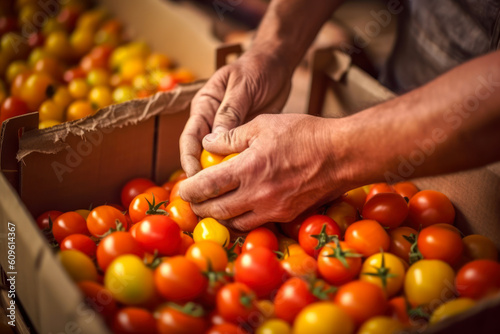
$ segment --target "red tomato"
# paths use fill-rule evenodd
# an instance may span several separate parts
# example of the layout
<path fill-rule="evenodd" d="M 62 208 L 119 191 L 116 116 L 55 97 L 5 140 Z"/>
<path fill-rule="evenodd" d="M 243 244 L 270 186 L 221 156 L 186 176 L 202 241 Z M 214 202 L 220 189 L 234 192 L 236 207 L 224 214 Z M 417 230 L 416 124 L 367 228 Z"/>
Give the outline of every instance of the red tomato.
<path fill-rule="evenodd" d="M 171 203 L 175 198 L 180 198 L 179 192 L 179 188 L 180 184 L 183 180 L 180 180 L 176 182 L 172 188 L 170 193 L 170 197 L 169 199 Z"/>
<path fill-rule="evenodd" d="M 63 214 L 63 212 L 55 210 L 52 210 L 45 212 L 40 215 L 36 218 L 36 221 L 38 226 L 41 230 L 50 228 L 49 220 L 49 216 L 52 221 L 53 222 L 56 218 L 62 214 Z"/>
<path fill-rule="evenodd" d="M 409 305 L 403 296 L 395 297 L 388 301 L 388 306 L 387 315 L 388 315 L 402 323 L 403 325 L 408 326 L 410 325 L 410 321 L 408 313 L 408 309 Z"/>
<path fill-rule="evenodd" d="M 244 329 L 239 326 L 236 325 L 231 323 L 223 323 L 221 324 L 215 325 L 210 328 L 206 333 L 207 334 L 247 334 L 248 332 Z"/>
<path fill-rule="evenodd" d="M 138 195 L 143 193 L 149 188 L 156 186 L 151 180 L 143 178 L 137 178 L 131 180 L 125 184 L 121 191 L 121 202 L 124 207 L 128 208 L 133 199 Z"/>
<path fill-rule="evenodd" d="M 116 314 L 113 319 L 112 324 L 112 329 L 113 333 L 118 334 L 154 334 L 158 333 L 157 324 L 155 319 L 151 313 L 145 309 L 133 307 L 126 307 L 121 309 Z"/>
<path fill-rule="evenodd" d="M 173 220 L 166 216 L 158 215 L 150 215 L 141 221 L 135 231 L 135 238 L 138 242 L 141 248 L 153 255 L 156 250 L 160 256 L 170 256 L 177 253 L 181 244 L 181 231 L 178 225 Z"/>
<path fill-rule="evenodd" d="M 365 204 L 362 211 L 363 219 L 368 219 L 375 220 L 383 226 L 390 228 L 395 228 L 402 224 L 407 217 L 408 213 L 408 206 L 406 201 L 401 195 L 394 193 L 379 193 L 370 198 Z"/>
<path fill-rule="evenodd" d="M 453 226 L 448 224 L 437 224 L 425 228 L 421 230 L 418 236 L 417 243 L 418 249 L 425 259 L 433 259 L 445 261 L 452 266 L 457 263 L 461 259 L 463 251 L 463 244 L 460 231 Z"/>
<path fill-rule="evenodd" d="M 411 247 L 413 243 L 410 241 L 412 233 L 416 239 L 417 233 L 418 235 L 417 231 L 410 227 L 402 226 L 404 227 L 399 227 L 389 231 L 390 239 L 390 245 L 389 252 L 399 257 L 409 263 L 409 256 Z"/>
<path fill-rule="evenodd" d="M 178 302 L 180 303 L 189 301 L 201 295 L 207 285 L 207 280 L 197 265 L 187 258 L 180 256 L 175 256 L 166 260 L 159 265 L 154 274 L 155 284 L 157 290 L 164 298 L 174 302 Z"/>
<path fill-rule="evenodd" d="M 157 313 L 157 323 L 160 334 L 169 334 L 174 333 L 179 334 L 204 333 L 208 326 L 208 321 L 203 315 L 203 309 L 199 306 L 194 306 L 186 310 L 186 307 L 174 306 L 166 306 L 161 308 Z"/>
<path fill-rule="evenodd" d="M 317 258 L 319 251 L 324 245 L 333 240 L 333 236 L 340 236 L 341 231 L 339 227 L 333 219 L 325 215 L 313 215 L 303 222 L 299 231 L 299 243 L 306 253 Z"/>
<path fill-rule="evenodd" d="M 185 201 L 180 198 L 176 198 L 176 199 L 169 203 L 165 210 L 168 212 L 170 218 L 172 219 L 178 224 L 182 231 L 193 232 L 195 227 L 198 222 L 198 218 L 191 208 L 190 203 Z"/>
<path fill-rule="evenodd" d="M 394 190 L 399 194 L 404 197 L 408 198 L 409 201 L 419 190 L 412 182 L 408 181 L 404 182 L 400 182 L 393 185 Z"/>
<path fill-rule="evenodd" d="M 122 213 L 117 209 L 111 206 L 107 205 L 103 205 L 95 208 L 90 212 L 87 218 L 87 227 L 91 234 L 96 237 L 101 237 L 105 234 L 112 229 L 116 229 L 121 222 L 123 228 L 126 230 L 128 229 L 128 222 L 123 213 Z"/>
<path fill-rule="evenodd" d="M 28 43 L 31 49 L 32 48 L 33 49 L 37 47 L 41 47 L 44 45 L 45 41 L 45 37 L 42 32 L 32 32 L 28 37 Z"/>
<path fill-rule="evenodd" d="M 283 223 L 277 224 L 284 235 L 296 241 L 298 241 L 299 233 L 300 228 L 304 219 L 301 215 L 291 222 L 287 223 Z"/>
<path fill-rule="evenodd" d="M 383 291 L 379 286 L 371 283 L 357 280 L 343 285 L 338 289 L 334 302 L 350 315 L 353 320 L 359 325 L 370 318 L 376 316 L 383 315 L 387 308 L 387 301 Z"/>
<path fill-rule="evenodd" d="M 396 192 L 394 188 L 390 185 L 386 183 L 378 183 L 372 185 L 366 197 L 365 203 L 371 199 L 374 195 L 381 193 L 394 193 Z"/>
<path fill-rule="evenodd" d="M 235 281 L 238 282 L 243 283 L 253 290 L 259 298 L 266 297 L 281 285 L 287 275 L 281 266 L 274 252 L 264 247 L 256 247 L 242 254 L 236 259 L 235 266 Z"/>
<path fill-rule="evenodd" d="M 164 201 L 168 201 L 169 199 L 170 192 L 169 192 L 162 187 L 156 186 L 157 185 L 154 186 L 149 188 L 144 191 L 143 193 L 152 194 L 154 195 L 157 202 Z"/>
<path fill-rule="evenodd" d="M 244 253 L 256 247 L 264 247 L 269 249 L 273 251 L 278 251 L 278 240 L 275 234 L 270 230 L 264 227 L 259 227 L 259 228 L 252 230 L 246 237 L 242 247 L 242 252 Z"/>
<path fill-rule="evenodd" d="M 456 277 L 455 284 L 457 291 L 461 297 L 471 298 L 477 300 L 494 294 L 500 291 L 500 263 L 490 260 L 475 260 L 464 265 L 458 272 Z"/>
<path fill-rule="evenodd" d="M 329 243 L 322 248 L 318 257 L 318 269 L 324 280 L 333 285 L 341 285 L 353 280 L 357 277 L 361 269 L 362 260 L 361 259 L 360 254 L 355 253 L 347 243 L 343 242 L 339 242 L 340 249 L 336 243 Z"/>
<path fill-rule="evenodd" d="M 387 233 L 379 223 L 373 220 L 361 220 L 354 223 L 347 228 L 345 235 L 345 242 L 357 252 L 367 257 L 380 252 L 380 249 L 388 251 L 390 244 L 390 239 Z"/>
<path fill-rule="evenodd" d="M 275 313 L 276 317 L 280 318 L 292 324 L 298 313 L 306 306 L 318 300 L 318 298 L 310 291 L 312 290 L 310 284 L 299 278 L 294 277 L 287 280 L 279 289 L 274 300 Z"/>
<path fill-rule="evenodd" d="M 230 283 L 222 287 L 217 294 L 216 300 L 217 312 L 227 321 L 236 324 L 243 323 L 249 320 L 252 315 L 257 312 L 257 303 L 255 293 L 246 285 L 242 283 L 237 282 L 233 283 Z"/>
<path fill-rule="evenodd" d="M 95 243 L 89 236 L 81 234 L 72 234 L 63 239 L 61 243 L 60 242 L 60 247 L 61 251 L 66 250 L 74 249 L 79 251 L 87 255 L 88 257 L 93 258 L 96 256 L 96 251 L 97 247 Z"/>
<path fill-rule="evenodd" d="M 118 257 L 122 255 L 131 254 L 136 255 L 140 258 L 144 258 L 144 252 L 139 245 L 132 235 L 128 232 L 117 231 L 110 234 L 101 240 L 97 248 L 97 261 L 100 268 L 105 271 L 113 260 Z"/>
<path fill-rule="evenodd" d="M 142 220 L 146 217 L 152 215 L 162 215 L 166 214 L 166 203 L 161 203 L 165 200 L 158 199 L 152 194 L 143 193 L 136 196 L 132 201 L 129 206 L 129 215 L 133 223 L 137 223 Z"/>
<path fill-rule="evenodd" d="M 91 281 L 81 281 L 76 283 L 79 288 L 83 293 L 85 297 L 85 303 L 90 307 L 100 314 L 105 318 L 113 317 L 117 309 L 117 305 L 116 301 L 109 290 L 102 285 L 98 283 Z"/>
<path fill-rule="evenodd" d="M 194 244 L 194 241 L 192 237 L 184 233 L 181 233 L 181 243 L 179 247 L 178 251 L 176 255 L 185 255 L 190 246 Z"/>
<path fill-rule="evenodd" d="M 72 234 L 79 234 L 90 235 L 87 225 L 84 218 L 79 214 L 75 212 L 68 212 L 59 216 L 54 220 L 53 225 L 52 231 L 55 239 L 58 243 L 61 243 L 63 239 Z"/>
<path fill-rule="evenodd" d="M 0 125 L 7 119 L 25 114 L 29 112 L 28 106 L 23 100 L 18 97 L 12 96 L 8 96 L 3 103 L 0 110 Z"/>
<path fill-rule="evenodd" d="M 170 194 L 174 186 L 177 182 L 178 181 L 169 181 L 165 182 L 162 186 L 163 188 L 169 192 L 169 194 Z M 170 195 L 169 196 L 170 198 Z"/>
<path fill-rule="evenodd" d="M 431 225 L 442 223 L 453 224 L 455 216 L 455 210 L 451 202 L 445 194 L 432 190 L 423 190 L 413 196 L 409 203 L 409 220 L 412 227 L 418 230 L 420 227 L 424 228 Z"/>

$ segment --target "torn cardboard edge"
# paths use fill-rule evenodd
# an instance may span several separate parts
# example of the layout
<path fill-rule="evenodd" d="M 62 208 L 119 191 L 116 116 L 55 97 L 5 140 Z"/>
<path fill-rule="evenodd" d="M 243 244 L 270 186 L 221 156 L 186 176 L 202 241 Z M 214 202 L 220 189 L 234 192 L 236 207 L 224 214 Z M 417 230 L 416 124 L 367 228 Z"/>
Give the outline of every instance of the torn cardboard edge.
<path fill-rule="evenodd" d="M 187 108 L 191 102 L 193 95 L 204 85 L 205 81 L 198 81 L 191 84 L 181 85 L 169 92 L 159 92 L 148 98 L 136 99 L 119 104 L 109 106 L 100 110 L 95 114 L 79 120 L 63 123 L 47 129 L 39 129 L 26 132 L 19 141 L 19 150 L 16 157 L 19 162 L 31 153 L 36 152 L 48 154 L 54 154 L 66 148 L 65 140 L 70 134 L 84 138 L 85 133 L 102 129 L 111 128 L 121 128 L 125 126 L 134 125 L 161 114 L 173 114 L 178 112 Z"/>

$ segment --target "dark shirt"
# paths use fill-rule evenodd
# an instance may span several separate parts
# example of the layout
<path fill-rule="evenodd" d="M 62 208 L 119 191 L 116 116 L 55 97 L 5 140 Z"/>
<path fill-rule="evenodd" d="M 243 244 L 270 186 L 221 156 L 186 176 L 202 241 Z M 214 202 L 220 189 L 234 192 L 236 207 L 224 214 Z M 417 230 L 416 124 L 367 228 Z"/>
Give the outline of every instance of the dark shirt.
<path fill-rule="evenodd" d="M 399 16 L 399 25 L 397 41 L 394 49 L 379 79 L 385 86 L 398 93 L 403 93 L 422 85 L 461 63 L 500 48 L 500 0 L 411 0 L 403 2 L 404 10 Z"/>

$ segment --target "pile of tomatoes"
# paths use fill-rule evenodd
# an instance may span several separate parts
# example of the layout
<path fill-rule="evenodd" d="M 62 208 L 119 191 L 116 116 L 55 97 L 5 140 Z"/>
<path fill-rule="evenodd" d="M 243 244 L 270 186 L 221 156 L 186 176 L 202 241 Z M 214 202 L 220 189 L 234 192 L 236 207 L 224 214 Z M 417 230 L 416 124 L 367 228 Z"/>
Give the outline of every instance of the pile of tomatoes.
<path fill-rule="evenodd" d="M 8 118 L 35 111 L 39 112 L 40 128 L 47 128 L 65 121 L 71 121 L 94 114 L 97 110 L 112 104 L 149 96 L 158 91 L 167 91 L 172 89 L 179 83 L 191 82 L 195 78 L 188 70 L 174 67 L 170 59 L 163 54 L 151 52 L 147 44 L 140 42 L 128 42 L 122 24 L 102 8 L 92 8 L 86 0 L 53 1 L 48 4 L 38 0 L 6 0 L 0 4 L 0 124 Z"/>
<path fill-rule="evenodd" d="M 381 183 L 354 189 L 328 205 L 288 223 L 269 223 L 250 232 L 244 237 L 236 237 L 221 223 L 209 216 L 201 219 L 194 214 L 189 204 L 180 198 L 178 190 L 186 175 L 179 169 L 161 187 L 146 179 L 133 179 L 122 188 L 120 204 L 107 204 L 92 209 L 67 212 L 49 211 L 37 218 L 37 223 L 52 243 L 59 247 L 58 256 L 63 266 L 84 294 L 87 304 L 100 314 L 114 333 L 348 333 L 391 333 L 410 328 L 421 329 L 467 310 L 483 300 L 498 294 L 500 290 L 500 265 L 496 246 L 489 238 L 478 235 L 463 236 L 454 225 L 455 208 L 445 194 L 431 190 L 419 190 L 412 182 L 392 184 Z M 201 164 L 206 168 L 231 158 L 214 155 L 204 151 Z"/>

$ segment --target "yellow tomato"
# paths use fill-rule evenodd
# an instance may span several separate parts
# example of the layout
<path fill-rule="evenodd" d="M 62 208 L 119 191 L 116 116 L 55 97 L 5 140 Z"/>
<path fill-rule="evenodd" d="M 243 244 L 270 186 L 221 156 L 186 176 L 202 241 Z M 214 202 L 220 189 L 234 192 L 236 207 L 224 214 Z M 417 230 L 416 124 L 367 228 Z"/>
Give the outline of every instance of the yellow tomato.
<path fill-rule="evenodd" d="M 88 216 L 90 213 L 90 211 L 86 209 L 78 209 L 80 210 L 75 210 L 75 212 L 77 212 L 79 214 L 86 220 Z"/>
<path fill-rule="evenodd" d="M 54 120 L 60 122 L 62 122 L 64 117 L 64 109 L 53 101 L 54 100 L 45 100 L 41 105 L 39 109 L 39 121 Z"/>
<path fill-rule="evenodd" d="M 367 195 L 364 188 L 363 187 L 359 187 L 351 190 L 347 192 L 342 196 L 342 200 L 353 206 L 356 209 L 361 211 L 364 205 Z"/>
<path fill-rule="evenodd" d="M 77 78 L 77 79 L 72 80 L 69 84 L 68 88 L 71 95 L 74 99 L 82 99 L 86 98 L 89 93 L 90 88 L 85 79 L 81 78 Z"/>
<path fill-rule="evenodd" d="M 104 86 L 109 84 L 110 80 L 110 75 L 108 71 L 104 69 L 100 68 L 96 68 L 98 69 L 92 69 L 87 75 L 87 82 L 92 86 Z"/>
<path fill-rule="evenodd" d="M 193 232 L 193 238 L 196 243 L 203 240 L 211 240 L 217 243 L 222 246 L 226 246 L 229 242 L 230 236 L 228 229 L 223 225 L 216 220 L 212 218 L 204 218 L 197 224 Z"/>
<path fill-rule="evenodd" d="M 71 53 L 72 47 L 69 38 L 67 34 L 64 30 L 58 30 L 50 33 L 47 37 L 44 48 L 50 54 L 62 60 L 65 60 L 71 58 Z"/>
<path fill-rule="evenodd" d="M 136 76 L 140 75 L 145 73 L 145 67 L 144 60 L 140 58 L 136 57 L 132 58 L 130 58 L 124 61 L 122 65 L 120 67 L 120 73 L 123 79 L 123 80 L 131 82 Z"/>
<path fill-rule="evenodd" d="M 79 18 L 77 22 L 77 28 L 75 29 L 80 29 L 89 30 L 93 32 L 97 31 L 101 23 L 105 20 L 108 15 L 108 12 L 101 8 L 85 11 Z"/>
<path fill-rule="evenodd" d="M 113 102 L 118 103 L 122 103 L 131 100 L 135 98 L 135 93 L 132 87 L 127 85 L 123 85 L 116 88 L 115 88 L 112 94 Z"/>
<path fill-rule="evenodd" d="M 262 315 L 265 319 L 270 319 L 274 317 L 275 315 L 275 310 L 274 303 L 269 300 L 265 299 L 257 301 L 257 308 Z"/>
<path fill-rule="evenodd" d="M 53 120 L 47 120 L 45 121 L 39 122 L 39 129 L 44 129 L 49 128 L 56 125 L 61 124 L 61 122 Z"/>
<path fill-rule="evenodd" d="M 110 89 L 106 86 L 97 86 L 93 88 L 92 88 L 89 94 L 88 98 L 91 103 L 97 108 L 95 109 L 100 109 L 112 104 L 113 100 L 112 99 L 112 94 Z"/>
<path fill-rule="evenodd" d="M 221 162 L 224 162 L 229 160 L 237 156 L 238 155 L 240 154 L 238 153 L 234 153 L 230 154 L 224 157 Z"/>
<path fill-rule="evenodd" d="M 0 42 L 0 46 L 3 54 L 7 60 L 21 59 L 25 59 L 28 54 L 30 49 L 25 38 L 18 33 L 13 32 L 9 32 L 4 34 L 1 38 Z"/>
<path fill-rule="evenodd" d="M 432 314 L 430 320 L 429 319 L 430 324 L 434 324 L 447 318 L 454 316 L 463 312 L 469 309 L 475 305 L 475 301 L 471 299 L 467 298 L 457 298 L 459 299 L 452 300 L 444 303 L 435 310 Z"/>
<path fill-rule="evenodd" d="M 28 60 L 28 65 L 32 67 L 34 66 L 34 65 L 38 60 L 46 58 L 51 56 L 48 52 L 43 49 L 39 47 L 38 47 L 34 49 L 33 50 L 30 54 Z"/>
<path fill-rule="evenodd" d="M 364 262 L 361 270 L 360 279 L 377 285 L 381 287 L 388 297 L 394 296 L 397 292 L 399 292 L 403 285 L 405 273 L 405 269 L 401 260 L 401 259 L 394 255 L 389 253 L 377 253 L 367 258 Z"/>
<path fill-rule="evenodd" d="M 91 103 L 85 100 L 78 100 L 70 104 L 67 111 L 66 118 L 67 121 L 71 121 L 83 118 L 91 115 L 94 113 L 94 109 L 92 107 Z"/>
<path fill-rule="evenodd" d="M 354 323 L 347 313 L 341 309 L 338 305 L 330 302 L 315 302 L 317 303 L 310 304 L 301 310 L 294 321 L 293 330 L 293 334 L 308 334 L 312 333 L 319 334 L 329 334 L 333 333 L 340 334 L 349 334 L 354 332 Z"/>
<path fill-rule="evenodd" d="M 147 57 L 146 62 L 146 68 L 149 72 L 150 71 L 161 69 L 168 69 L 171 64 L 171 62 L 169 58 L 165 55 L 157 53 L 153 53 Z"/>
<path fill-rule="evenodd" d="M 398 333 L 405 329 L 402 323 L 395 319 L 391 318 L 387 316 L 377 316 L 365 321 L 356 334 L 387 334 Z"/>
<path fill-rule="evenodd" d="M 73 281 L 77 282 L 82 281 L 97 281 L 98 275 L 97 270 L 94 264 L 90 258 L 83 253 L 79 251 L 75 250 L 67 250 L 59 252 L 59 259 L 62 265 L 66 271 Z"/>
<path fill-rule="evenodd" d="M 204 149 L 203 150 L 200 157 L 200 162 L 203 169 L 219 164 L 224 158 L 224 156 L 212 153 L 209 152 Z"/>
<path fill-rule="evenodd" d="M 357 211 L 355 207 L 348 203 L 344 201 L 337 201 L 330 206 L 326 211 L 326 215 L 333 219 L 338 225 L 340 228 L 343 235 L 348 226 L 355 222 L 357 219 Z"/>
<path fill-rule="evenodd" d="M 52 100 L 58 105 L 62 108 L 64 109 L 69 106 L 73 99 L 67 87 L 63 86 L 59 86 L 56 90 L 56 91 L 52 97 Z"/>
<path fill-rule="evenodd" d="M 54 83 L 53 79 L 45 73 L 35 73 L 30 75 L 27 80 L 23 83 L 22 88 L 20 94 L 21 99 L 25 101 L 31 111 L 36 111 L 44 100 L 48 98 L 46 94 L 48 87 Z"/>
<path fill-rule="evenodd" d="M 10 83 L 14 80 L 17 75 L 24 72 L 29 71 L 29 68 L 25 61 L 19 60 L 12 62 L 8 67 L 6 73 L 6 78 L 8 83 Z"/>
<path fill-rule="evenodd" d="M 87 29 L 77 29 L 70 35 L 70 42 L 76 56 L 81 57 L 89 52 L 92 48 L 94 44 L 94 35 L 92 31 Z"/>
<path fill-rule="evenodd" d="M 58 22 L 57 18 L 55 17 L 49 17 L 45 22 L 45 23 L 42 28 L 42 31 L 45 36 L 57 31 L 64 31 L 64 27 L 62 23 Z"/>
<path fill-rule="evenodd" d="M 285 321 L 281 319 L 272 319 L 268 320 L 263 323 L 256 329 L 255 334 L 288 334 L 292 333 L 290 325 Z"/>

